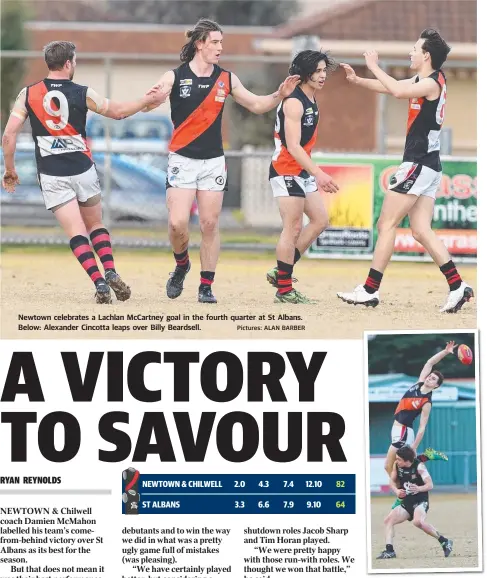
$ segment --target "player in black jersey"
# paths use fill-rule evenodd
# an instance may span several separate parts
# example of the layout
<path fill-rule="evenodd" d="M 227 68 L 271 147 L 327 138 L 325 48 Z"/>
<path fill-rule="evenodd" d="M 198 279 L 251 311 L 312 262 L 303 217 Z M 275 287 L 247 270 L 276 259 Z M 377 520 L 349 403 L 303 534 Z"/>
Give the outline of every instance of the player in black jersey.
<path fill-rule="evenodd" d="M 223 148 L 221 124 L 224 104 L 229 94 L 238 103 L 257 115 L 274 109 L 285 97 L 290 95 L 299 81 L 299 75 L 288 76 L 275 93 L 264 96 L 257 96 L 246 89 L 236 75 L 220 67 L 219 62 L 223 47 L 223 36 L 221 26 L 208 19 L 200 19 L 192 30 L 186 31 L 187 42 L 181 50 L 181 66 L 164 74 L 154 88 L 170 93 L 171 113 L 174 129 L 169 147 L 167 193 L 169 236 L 172 247 L 176 266 L 166 285 L 167 296 L 173 300 L 181 295 L 185 278 L 191 267 L 188 251 L 190 211 L 195 197 L 198 203 L 201 234 L 200 258 L 201 268 L 198 301 L 202 303 L 217 303 L 212 290 L 220 248 L 220 240 L 218 223 L 227 182 L 227 171 Z"/>
<path fill-rule="evenodd" d="M 442 172 L 440 157 L 440 132 L 444 121 L 447 90 L 446 77 L 441 68 L 451 49 L 436 30 L 425 29 L 410 53 L 411 67 L 416 76 L 398 82 L 379 67 L 377 52 L 371 51 L 364 53 L 367 66 L 377 79 L 359 78 L 348 64 L 342 64 L 349 82 L 376 92 L 391 94 L 398 99 L 409 99 L 409 109 L 406 139 L 403 162 L 391 180 L 388 193 L 385 197 L 377 224 L 378 236 L 371 267 L 365 283 L 356 287 L 353 292 L 339 292 L 336 296 L 348 303 L 376 307 L 379 302 L 379 288 L 385 270 L 393 253 L 397 226 L 408 215 L 413 236 L 426 250 L 438 266 L 448 282 L 450 292 L 441 312 L 455 313 L 474 296 L 472 288 L 462 280 L 444 244 L 431 228 L 436 193 L 441 182 Z"/>
<path fill-rule="evenodd" d="M 52 211 L 70 240 L 70 248 L 95 285 L 96 289 L 95 296 L 97 303 L 111 303 L 110 287 L 118 300 L 125 301 L 131 296 L 130 288 L 122 281 L 115 268 L 110 236 L 102 221 L 101 192 L 98 178 L 90 150 L 86 140 L 86 117 L 89 110 L 110 118 L 119 119 L 132 115 L 149 105 L 158 107 L 167 97 L 162 91 L 155 91 L 137 100 L 128 102 L 117 102 L 101 97 L 93 89 L 72 82 L 76 66 L 75 46 L 72 42 L 54 41 L 44 47 L 44 57 L 50 73 L 45 79 L 25 88 L 20 92 L 6 126 L 2 140 L 5 166 L 2 183 L 7 192 L 14 193 L 19 180 L 14 163 L 17 136 L 27 118 L 29 118 L 34 142 L 39 185 L 43 195 L 46 208 Z M 100 273 L 94 254 L 90 246 L 90 238 L 93 247 L 103 265 L 105 276 Z"/>
<path fill-rule="evenodd" d="M 315 96 L 317 91 L 322 89 L 328 74 L 336 69 L 337 65 L 328 52 L 306 50 L 297 54 L 293 60 L 289 70 L 289 74 L 299 74 L 301 82 L 277 109 L 274 137 L 276 147 L 270 167 L 269 178 L 273 194 L 277 198 L 283 225 L 283 229 L 276 248 L 277 266 L 267 273 L 267 281 L 277 289 L 274 302 L 298 304 L 308 304 L 313 302 L 300 292 L 293 288 L 293 269 L 302 254 L 328 225 L 328 217 L 321 192 L 337 193 L 339 187 L 328 174 L 311 160 L 312 149 L 316 141 L 319 121 L 319 111 Z M 305 213 L 309 220 L 307 225 L 303 227 L 303 217 Z"/>
<path fill-rule="evenodd" d="M 433 481 L 425 465 L 416 458 L 415 452 L 410 446 L 404 446 L 397 451 L 397 455 L 393 470 L 390 477 L 390 484 L 391 488 L 398 498 L 402 500 L 400 506 L 392 510 L 384 520 L 385 527 L 386 549 L 376 558 L 381 559 L 397 558 L 393 544 L 394 526 L 407 520 L 412 521 L 414 526 L 438 540 L 443 550 L 444 556 L 448 557 L 452 551 L 453 541 L 440 534 L 426 519 L 429 508 L 429 493 L 433 488 Z"/>

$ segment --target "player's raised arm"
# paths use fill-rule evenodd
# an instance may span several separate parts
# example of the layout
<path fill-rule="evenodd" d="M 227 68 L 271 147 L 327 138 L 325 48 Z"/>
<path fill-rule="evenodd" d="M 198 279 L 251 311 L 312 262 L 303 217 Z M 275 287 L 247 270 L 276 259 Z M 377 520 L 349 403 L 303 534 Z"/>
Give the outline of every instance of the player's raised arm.
<path fill-rule="evenodd" d="M 294 98 L 290 98 L 283 103 L 285 119 L 284 125 L 286 138 L 286 145 L 289 152 L 303 169 L 315 177 L 318 188 L 331 193 L 336 193 L 339 188 L 330 175 L 321 170 L 319 166 L 314 163 L 300 144 L 301 138 L 301 121 L 303 113 L 303 106 L 301 102 Z"/>
<path fill-rule="evenodd" d="M 281 101 L 292 93 L 300 81 L 299 75 L 288 76 L 280 86 L 277 91 L 271 94 L 263 96 L 256 95 L 245 88 L 238 77 L 233 72 L 231 76 L 232 88 L 232 95 L 237 103 L 255 114 L 263 114 L 275 108 Z"/>
<path fill-rule="evenodd" d="M 86 102 L 88 109 L 103 116 L 119 120 L 131 116 L 147 107 L 155 108 L 164 102 L 167 96 L 160 88 L 152 90 L 141 98 L 131 101 L 126 101 L 120 102 L 108 99 L 101 96 L 92 89 L 88 87 L 86 98 Z"/>
<path fill-rule="evenodd" d="M 15 169 L 15 154 L 17 137 L 27 117 L 27 110 L 25 105 L 26 95 L 26 90 L 25 88 L 19 93 L 6 125 L 2 139 L 2 145 L 5 169 L 2 181 L 2 185 L 8 193 L 14 193 L 16 185 L 20 183 L 18 176 Z"/>
<path fill-rule="evenodd" d="M 381 69 L 378 63 L 378 53 L 373 50 L 364 53 L 364 55 L 367 67 L 382 84 L 390 94 L 399 99 L 421 98 L 434 99 L 439 97 L 440 93 L 440 87 L 438 83 L 431 78 L 424 78 L 414 83 L 398 81 Z"/>
<path fill-rule="evenodd" d="M 388 90 L 380 80 L 364 78 L 358 76 L 353 68 L 348 63 L 340 63 L 340 67 L 344 69 L 347 81 L 352 84 L 379 93 L 392 94 L 390 90 Z M 397 81 L 401 87 L 411 85 L 417 76 L 414 77 Z"/>
<path fill-rule="evenodd" d="M 445 349 L 444 349 L 430 358 L 426 363 L 423 368 L 418 381 L 423 382 L 433 369 L 433 367 L 449 354 L 453 354 L 455 349 L 459 345 L 456 345 L 454 341 L 451 341 L 446 343 Z"/>

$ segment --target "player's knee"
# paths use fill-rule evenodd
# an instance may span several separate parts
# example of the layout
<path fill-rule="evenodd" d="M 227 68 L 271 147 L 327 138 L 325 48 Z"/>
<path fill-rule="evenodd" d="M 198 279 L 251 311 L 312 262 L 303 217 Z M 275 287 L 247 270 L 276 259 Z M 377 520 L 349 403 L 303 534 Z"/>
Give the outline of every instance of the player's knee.
<path fill-rule="evenodd" d="M 427 229 L 422 228 L 420 229 L 412 228 L 412 235 L 414 239 L 420 243 L 423 241 L 427 234 Z"/>
<path fill-rule="evenodd" d="M 296 242 L 301 232 L 302 228 L 302 218 L 294 219 L 284 223 L 283 230 L 283 234 L 287 237 L 294 242 Z"/>
<path fill-rule="evenodd" d="M 173 235 L 184 234 L 188 226 L 188 220 L 181 217 L 175 216 L 170 215 L 169 220 L 169 227 L 170 231 Z"/>
<path fill-rule="evenodd" d="M 204 218 L 200 218 L 200 230 L 203 235 L 211 235 L 215 233 L 218 229 L 218 217 L 208 217 Z"/>
<path fill-rule="evenodd" d="M 413 519 L 413 525 L 418 528 L 421 529 L 422 529 L 423 525 L 423 523 L 421 519 Z"/>
<path fill-rule="evenodd" d="M 386 218 L 381 216 L 378 221 L 377 223 L 377 227 L 379 234 L 382 233 L 393 230 L 397 227 L 397 223 L 393 220 L 389 218 Z"/>
<path fill-rule="evenodd" d="M 293 223 L 290 231 L 293 237 L 293 241 L 296 243 L 302 230 L 302 218 L 298 221 Z"/>
<path fill-rule="evenodd" d="M 318 233 L 319 234 L 324 230 L 328 228 L 329 224 L 329 220 L 327 215 L 323 214 L 311 220 L 314 226 Z"/>

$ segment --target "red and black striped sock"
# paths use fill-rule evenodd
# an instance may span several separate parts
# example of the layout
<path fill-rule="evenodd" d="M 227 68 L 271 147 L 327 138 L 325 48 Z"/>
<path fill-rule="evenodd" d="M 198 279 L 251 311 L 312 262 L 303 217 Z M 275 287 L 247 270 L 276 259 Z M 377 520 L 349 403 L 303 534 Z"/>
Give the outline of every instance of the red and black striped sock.
<path fill-rule="evenodd" d="M 215 272 L 207 271 L 201 271 L 200 276 L 200 289 L 204 288 L 206 286 L 210 286 L 214 283 Z"/>
<path fill-rule="evenodd" d="M 278 260 L 277 263 L 278 274 L 277 281 L 278 293 L 282 295 L 292 291 L 292 282 L 293 264 L 289 264 Z"/>
<path fill-rule="evenodd" d="M 384 274 L 372 268 L 370 268 L 368 276 L 366 281 L 364 284 L 364 288 L 366 292 L 370 294 L 374 293 L 379 290 L 380 284 Z"/>
<path fill-rule="evenodd" d="M 453 291 L 459 288 L 462 282 L 462 279 L 455 266 L 452 260 L 451 260 L 446 263 L 440 267 L 441 272 L 443 273 L 449 285 L 450 291 Z"/>
<path fill-rule="evenodd" d="M 294 264 L 296 264 L 298 262 L 301 257 L 301 255 L 300 251 L 296 248 L 295 247 Z"/>
<path fill-rule="evenodd" d="M 104 228 L 100 228 L 90 232 L 90 237 L 93 248 L 97 254 L 106 272 L 110 270 L 115 272 L 115 268 L 110 236 L 108 230 Z"/>
<path fill-rule="evenodd" d="M 176 262 L 176 266 L 183 269 L 187 270 L 189 266 L 189 256 L 187 248 L 186 250 L 181 253 L 177 254 L 178 253 L 173 253 Z"/>
<path fill-rule="evenodd" d="M 93 252 L 92 251 L 87 237 L 81 235 L 77 235 L 70 240 L 70 246 L 73 253 L 92 280 L 96 285 L 100 280 L 104 281 L 103 277 L 100 272 Z"/>

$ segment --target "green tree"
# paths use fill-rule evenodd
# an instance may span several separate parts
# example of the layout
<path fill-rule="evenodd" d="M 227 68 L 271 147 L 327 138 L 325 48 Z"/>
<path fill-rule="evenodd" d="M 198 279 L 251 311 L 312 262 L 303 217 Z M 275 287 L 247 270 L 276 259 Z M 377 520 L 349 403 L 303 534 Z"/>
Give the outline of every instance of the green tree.
<path fill-rule="evenodd" d="M 404 373 L 411 376 L 417 377 L 428 359 L 443 349 L 448 341 L 453 341 L 457 344 L 467 344 L 474 353 L 474 333 L 461 334 L 452 332 L 451 334 L 419 334 L 377 335 L 368 341 L 368 360 L 369 374 Z M 471 378 L 475 376 L 475 364 L 463 365 L 457 357 L 457 348 L 454 355 L 449 355 L 440 362 L 437 367 L 446 377 Z"/>
<path fill-rule="evenodd" d="M 202 17 L 214 19 L 222 25 L 259 26 L 274 26 L 286 22 L 296 11 L 298 3 L 291 1 L 267 0 L 216 0 L 200 1 L 128 0 L 107 0 L 106 5 L 107 11 L 106 15 L 108 19 L 117 21 L 146 22 L 164 24 L 190 24 Z"/>
<path fill-rule="evenodd" d="M 24 28 L 24 23 L 26 19 L 26 13 L 22 2 L 16 2 L 9 0 L 2 2 L 1 19 L 1 51 L 12 50 L 24 50 L 28 48 L 27 37 Z M 8 119 L 11 106 L 20 89 L 25 67 L 25 61 L 21 59 L 1 56 L 1 101 L 0 116 L 2 132 Z"/>
<path fill-rule="evenodd" d="M 228 111 L 231 129 L 230 142 L 231 148 L 238 149 L 247 144 L 268 149 L 273 148 L 273 136 L 276 114 L 275 110 L 262 115 L 256 115 L 236 103 L 232 98 L 228 100 Z M 255 68 L 253 67 L 235 71 L 244 86 L 250 91 L 259 95 L 270 94 L 276 91 L 288 73 L 288 65 L 282 64 L 268 64 L 262 67 Z"/>

